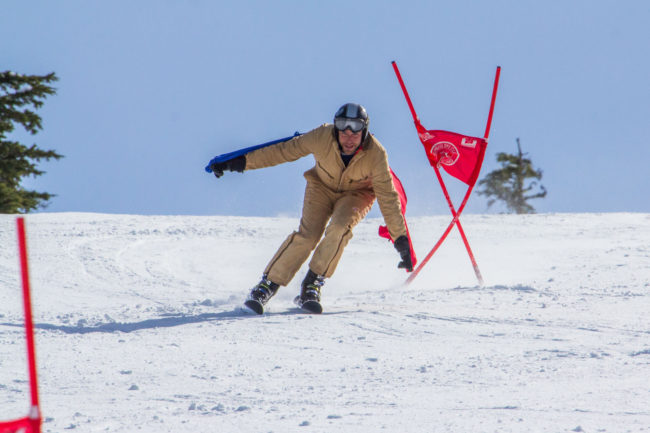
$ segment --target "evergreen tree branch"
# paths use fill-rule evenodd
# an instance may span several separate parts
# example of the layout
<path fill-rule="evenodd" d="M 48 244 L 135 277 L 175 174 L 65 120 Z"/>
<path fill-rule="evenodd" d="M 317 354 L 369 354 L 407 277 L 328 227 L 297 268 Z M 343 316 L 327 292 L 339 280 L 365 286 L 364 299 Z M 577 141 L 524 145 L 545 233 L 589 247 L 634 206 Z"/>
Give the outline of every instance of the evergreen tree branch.
<path fill-rule="evenodd" d="M 15 130 L 16 125 L 22 126 L 25 130 L 33 135 L 42 129 L 42 121 L 40 116 L 34 111 L 42 107 L 47 96 L 56 94 L 56 89 L 49 85 L 58 80 L 54 72 L 43 76 L 17 74 L 10 71 L 0 72 L 0 213 L 24 213 L 35 209 L 44 207 L 54 195 L 48 193 L 26 190 L 21 185 L 22 179 L 28 176 L 39 176 L 45 173 L 37 168 L 36 164 L 42 160 L 59 159 L 63 156 L 52 150 L 42 150 L 35 144 L 29 147 L 15 141 L 7 140 L 7 136 Z"/>

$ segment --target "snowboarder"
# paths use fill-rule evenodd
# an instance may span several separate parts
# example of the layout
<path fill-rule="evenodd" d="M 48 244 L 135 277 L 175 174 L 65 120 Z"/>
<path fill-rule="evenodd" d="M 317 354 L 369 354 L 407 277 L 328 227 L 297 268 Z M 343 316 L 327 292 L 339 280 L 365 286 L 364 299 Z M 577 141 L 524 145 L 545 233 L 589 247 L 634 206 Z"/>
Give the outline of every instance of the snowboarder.
<path fill-rule="evenodd" d="M 413 267 L 405 222 L 401 211 L 399 197 L 393 185 L 385 149 L 375 137 L 368 132 L 369 118 L 365 108 L 356 103 L 346 103 L 336 112 L 333 124 L 324 124 L 309 132 L 284 142 L 265 147 L 223 162 L 215 163 L 210 167 L 217 178 L 221 177 L 226 170 L 239 172 L 273 166 L 281 163 L 293 161 L 310 154 L 314 156 L 315 166 L 303 174 L 307 181 L 301 219 L 298 230 L 290 234 L 266 266 L 261 280 L 251 291 L 245 303 L 248 308 L 259 314 L 263 313 L 265 305 L 280 287 L 288 284 L 314 250 L 307 274 L 301 284 L 301 294 L 295 298 L 296 305 L 315 313 L 323 312 L 320 304 L 321 290 L 325 279 L 333 275 L 344 248 L 352 237 L 352 229 L 367 215 L 376 197 L 394 245 L 401 257 L 398 267 L 411 271 Z"/>

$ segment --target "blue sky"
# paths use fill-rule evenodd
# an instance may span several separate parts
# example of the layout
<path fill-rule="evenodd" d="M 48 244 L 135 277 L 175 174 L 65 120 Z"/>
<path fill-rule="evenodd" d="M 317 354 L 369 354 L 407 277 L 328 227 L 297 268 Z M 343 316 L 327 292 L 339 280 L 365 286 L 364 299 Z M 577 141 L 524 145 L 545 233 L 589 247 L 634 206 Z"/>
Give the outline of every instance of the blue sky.
<path fill-rule="evenodd" d="M 391 166 L 401 178 L 409 196 L 409 215 L 448 214 L 448 209 L 420 144 L 390 62 L 396 60 L 424 126 L 481 136 L 484 130 L 496 65 L 502 66 L 501 83 L 482 177 L 496 167 L 496 152 L 515 152 L 517 136 L 534 164 L 544 172 L 542 183 L 549 191 L 546 199 L 531 202 L 539 212 L 650 212 L 650 82 L 649 78 L 650 2 L 640 1 L 360 1 L 211 1 L 115 0 L 108 2 L 6 0 L 0 17 L 1 69 L 28 74 L 58 73 L 57 95 L 48 98 L 41 111 L 45 129 L 34 137 L 15 136 L 66 155 L 62 160 L 40 165 L 48 173 L 26 182 L 26 186 L 58 195 L 46 210 L 144 214 L 299 215 L 305 186 L 301 173 L 313 165 L 313 158 L 242 174 L 230 173 L 218 180 L 202 170 L 214 155 L 311 129 L 331 119 L 338 106 L 351 101 L 362 103 L 370 113 L 372 131 L 387 149 Z M 486 198 L 472 195 L 466 213 L 486 213 Z M 466 188 L 453 178 L 444 177 L 456 202 Z M 489 212 L 503 211 L 495 205 Z"/>

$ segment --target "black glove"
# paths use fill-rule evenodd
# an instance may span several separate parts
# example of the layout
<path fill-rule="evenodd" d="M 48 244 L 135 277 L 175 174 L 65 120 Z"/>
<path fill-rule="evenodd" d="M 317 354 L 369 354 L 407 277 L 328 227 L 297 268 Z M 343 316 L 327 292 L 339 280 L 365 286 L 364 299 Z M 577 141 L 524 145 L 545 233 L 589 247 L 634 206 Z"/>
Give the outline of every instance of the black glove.
<path fill-rule="evenodd" d="M 399 253 L 401 257 L 401 261 L 398 265 L 398 268 L 404 268 L 409 272 L 413 272 L 413 267 L 410 248 L 409 240 L 407 236 L 403 235 L 394 240 L 394 244 L 395 248 Z"/>
<path fill-rule="evenodd" d="M 218 162 L 209 166 L 215 176 L 219 178 L 224 175 L 224 171 L 230 171 L 243 172 L 246 166 L 246 156 L 242 155 L 223 162 Z"/>

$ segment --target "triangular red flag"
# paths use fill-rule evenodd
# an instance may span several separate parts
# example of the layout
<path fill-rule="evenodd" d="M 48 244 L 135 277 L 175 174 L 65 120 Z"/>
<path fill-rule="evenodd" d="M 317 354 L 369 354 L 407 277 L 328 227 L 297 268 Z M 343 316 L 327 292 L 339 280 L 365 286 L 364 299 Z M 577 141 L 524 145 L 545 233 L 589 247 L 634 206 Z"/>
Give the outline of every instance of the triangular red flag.
<path fill-rule="evenodd" d="M 399 196 L 401 207 L 401 211 L 402 215 L 403 215 L 410 247 L 412 263 L 413 267 L 415 267 L 417 260 L 406 221 L 405 213 L 406 211 L 407 197 L 404 190 L 403 186 L 401 182 L 391 168 L 390 170 L 394 186 Z M 392 239 L 386 226 L 383 225 L 379 227 L 379 236 L 380 236 L 394 242 L 394 240 Z"/>
<path fill-rule="evenodd" d="M 439 130 L 427 130 L 417 121 L 416 126 L 420 140 L 424 146 L 429 161 L 432 166 L 437 165 L 442 166 L 447 173 L 452 176 L 471 186 L 475 184 L 479 174 L 487 145 L 486 140 L 482 138 L 463 135 L 452 132 Z"/>

